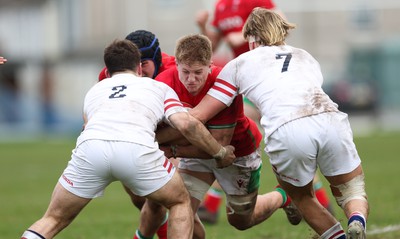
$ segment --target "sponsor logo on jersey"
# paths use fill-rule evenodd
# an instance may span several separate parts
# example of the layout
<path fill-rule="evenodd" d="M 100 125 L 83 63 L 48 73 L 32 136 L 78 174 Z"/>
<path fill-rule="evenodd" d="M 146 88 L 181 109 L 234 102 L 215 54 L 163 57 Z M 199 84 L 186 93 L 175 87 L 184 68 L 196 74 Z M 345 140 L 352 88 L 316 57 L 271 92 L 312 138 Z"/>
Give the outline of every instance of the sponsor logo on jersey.
<path fill-rule="evenodd" d="M 232 16 L 234 17 L 227 18 L 222 20 L 218 22 L 218 27 L 223 31 L 229 30 L 231 29 L 240 28 L 244 25 L 243 20 L 240 16 Z"/>

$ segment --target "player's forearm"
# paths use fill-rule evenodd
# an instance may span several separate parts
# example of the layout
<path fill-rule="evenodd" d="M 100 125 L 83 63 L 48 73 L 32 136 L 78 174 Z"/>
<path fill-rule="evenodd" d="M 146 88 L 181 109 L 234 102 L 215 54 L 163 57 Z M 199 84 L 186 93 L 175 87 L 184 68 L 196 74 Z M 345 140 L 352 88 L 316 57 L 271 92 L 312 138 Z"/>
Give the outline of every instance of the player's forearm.
<path fill-rule="evenodd" d="M 222 146 L 217 141 L 210 133 L 201 123 L 201 122 L 192 117 L 188 125 L 188 127 L 184 128 L 186 129 L 181 131 L 184 136 L 186 137 L 191 144 L 197 147 L 206 153 L 210 155 L 214 155 L 218 153 L 221 149 Z"/>
<path fill-rule="evenodd" d="M 159 144 L 169 144 L 176 143 L 182 139 L 184 139 L 184 138 L 181 133 L 177 130 L 171 127 L 167 126 L 157 130 L 156 133 L 156 139 Z"/>
<path fill-rule="evenodd" d="M 183 146 L 179 145 L 175 145 L 175 156 L 178 157 L 192 158 L 207 159 L 211 159 L 212 157 L 212 156 L 203 151 L 196 147 L 192 145 L 187 145 Z"/>
<path fill-rule="evenodd" d="M 211 119 L 212 118 L 225 108 L 227 107 L 225 104 L 209 95 L 206 95 L 197 106 L 189 111 L 190 114 L 199 120 L 204 123 Z"/>

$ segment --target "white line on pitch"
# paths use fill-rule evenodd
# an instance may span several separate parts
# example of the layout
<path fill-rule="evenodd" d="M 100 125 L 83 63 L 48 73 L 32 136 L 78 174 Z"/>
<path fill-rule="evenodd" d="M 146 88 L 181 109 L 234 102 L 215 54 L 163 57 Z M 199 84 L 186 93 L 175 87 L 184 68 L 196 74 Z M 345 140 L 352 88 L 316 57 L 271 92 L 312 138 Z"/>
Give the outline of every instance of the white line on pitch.
<path fill-rule="evenodd" d="M 400 230 L 400 225 L 391 225 L 381 228 L 377 228 L 370 230 L 367 231 L 367 235 L 373 235 L 380 234 L 388 232 L 396 231 Z"/>

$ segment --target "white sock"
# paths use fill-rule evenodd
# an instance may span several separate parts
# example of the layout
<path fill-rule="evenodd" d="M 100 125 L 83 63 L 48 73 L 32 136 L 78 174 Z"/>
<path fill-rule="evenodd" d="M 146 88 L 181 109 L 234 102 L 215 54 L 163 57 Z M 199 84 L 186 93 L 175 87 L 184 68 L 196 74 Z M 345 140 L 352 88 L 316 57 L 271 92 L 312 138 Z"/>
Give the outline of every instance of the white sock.
<path fill-rule="evenodd" d="M 21 237 L 21 239 L 45 239 L 45 237 L 44 237 L 38 233 L 32 230 L 26 230 Z"/>
<path fill-rule="evenodd" d="M 323 233 L 320 237 L 322 239 L 337 239 L 346 238 L 345 235 L 345 233 L 340 223 L 338 221 L 336 224 Z"/>

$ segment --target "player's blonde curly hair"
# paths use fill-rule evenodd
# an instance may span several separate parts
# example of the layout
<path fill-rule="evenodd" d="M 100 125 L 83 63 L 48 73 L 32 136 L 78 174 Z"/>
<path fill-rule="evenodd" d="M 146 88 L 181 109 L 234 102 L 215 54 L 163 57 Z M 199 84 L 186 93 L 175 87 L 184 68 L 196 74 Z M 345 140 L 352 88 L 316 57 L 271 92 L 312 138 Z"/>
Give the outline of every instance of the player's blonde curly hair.
<path fill-rule="evenodd" d="M 256 6 L 253 10 L 246 21 L 242 31 L 244 38 L 247 39 L 251 36 L 255 38 L 257 43 L 262 45 L 269 46 L 276 45 L 274 46 L 283 45 L 288 34 L 288 31 L 295 28 L 295 25 L 286 21 L 278 14 L 270 10 Z"/>

